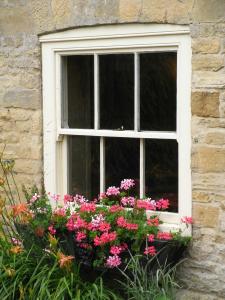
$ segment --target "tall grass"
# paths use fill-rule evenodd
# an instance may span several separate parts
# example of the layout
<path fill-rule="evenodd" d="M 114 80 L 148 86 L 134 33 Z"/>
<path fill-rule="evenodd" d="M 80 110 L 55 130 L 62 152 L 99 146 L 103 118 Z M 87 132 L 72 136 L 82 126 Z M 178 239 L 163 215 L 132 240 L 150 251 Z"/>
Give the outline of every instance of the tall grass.
<path fill-rule="evenodd" d="M 0 299 L 3 300 L 79 300 L 119 300 L 120 298 L 110 290 L 104 286 L 102 279 L 100 278 L 93 283 L 86 282 L 82 282 L 79 273 L 79 266 L 74 263 L 71 270 L 67 272 L 59 268 L 57 261 L 54 261 L 44 254 L 38 257 L 34 257 L 32 251 L 22 253 L 14 255 L 10 254 L 7 248 L 1 247 L 0 256 Z"/>
<path fill-rule="evenodd" d="M 130 300 L 171 300 L 175 299 L 174 293 L 176 288 L 180 288 L 175 279 L 176 266 L 170 268 L 167 266 L 161 266 L 158 261 L 158 267 L 151 273 L 151 266 L 153 259 L 157 261 L 157 258 L 149 258 L 144 264 L 142 257 L 137 255 L 133 257 L 130 253 L 130 259 L 127 264 L 125 269 L 120 271 L 124 280 L 119 280 L 119 283 L 122 287 L 125 293 L 125 299 Z"/>

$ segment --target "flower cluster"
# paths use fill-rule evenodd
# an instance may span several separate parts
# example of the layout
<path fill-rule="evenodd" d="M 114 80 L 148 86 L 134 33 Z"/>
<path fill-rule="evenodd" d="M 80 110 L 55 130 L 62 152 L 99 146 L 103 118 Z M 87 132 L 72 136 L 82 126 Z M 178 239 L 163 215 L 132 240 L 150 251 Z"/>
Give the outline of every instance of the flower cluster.
<path fill-rule="evenodd" d="M 54 200 L 56 204 L 54 210 L 50 210 L 46 199 L 37 193 L 33 194 L 27 204 L 19 204 L 12 207 L 12 215 L 15 217 L 21 216 L 30 218 L 36 236 L 43 239 L 46 234 L 51 237 L 51 245 L 57 244 L 57 239 L 61 239 L 67 233 L 72 239 L 75 248 L 83 250 L 75 252 L 75 257 L 79 259 L 79 253 L 86 253 L 86 257 L 91 257 L 93 266 L 105 266 L 109 268 L 119 267 L 123 262 L 123 259 L 129 251 L 135 254 L 141 254 L 149 256 L 153 256 L 157 255 L 157 247 L 155 243 L 162 240 L 169 242 L 174 239 L 181 239 L 181 233 L 167 232 L 160 230 L 161 221 L 159 212 L 168 209 L 169 205 L 169 199 L 162 199 L 154 200 L 150 198 L 140 199 L 131 194 L 136 182 L 132 179 L 123 179 L 118 187 L 110 186 L 105 193 L 100 194 L 97 201 L 89 201 L 83 196 L 78 194 L 74 196 L 66 194 L 63 198 L 59 195 L 49 195 L 49 198 Z M 74 257 L 69 254 L 65 255 L 60 252 L 57 255 L 59 263 L 61 267 L 69 268 Z M 183 217 L 181 222 L 188 226 L 194 221 L 189 217 Z M 13 246 L 21 246 L 15 238 L 12 242 Z"/>

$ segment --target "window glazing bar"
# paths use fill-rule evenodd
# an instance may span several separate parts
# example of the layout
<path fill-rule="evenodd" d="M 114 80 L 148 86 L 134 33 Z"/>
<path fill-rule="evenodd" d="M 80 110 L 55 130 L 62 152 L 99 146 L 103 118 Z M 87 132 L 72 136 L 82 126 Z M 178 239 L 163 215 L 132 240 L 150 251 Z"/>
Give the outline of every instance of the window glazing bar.
<path fill-rule="evenodd" d="M 140 64 L 139 55 L 140 54 L 136 53 L 134 55 L 134 129 L 135 131 L 139 131 L 140 129 Z"/>
<path fill-rule="evenodd" d="M 64 128 L 66 129 L 62 129 L 58 130 L 58 135 L 74 135 L 93 136 L 114 137 L 135 138 L 140 138 L 161 139 L 169 139 L 176 140 L 178 136 L 176 132 L 166 131 L 141 131 L 137 132 L 130 130 L 102 130 L 82 129 L 70 129 Z"/>
<path fill-rule="evenodd" d="M 106 138 L 102 137 L 100 139 L 100 191 L 101 193 L 105 192 L 105 139 Z"/>
<path fill-rule="evenodd" d="M 146 197 L 145 196 L 145 139 L 140 139 L 140 198 Z"/>
<path fill-rule="evenodd" d="M 100 112 L 99 111 L 99 58 L 97 54 L 95 52 L 94 57 L 94 128 L 95 130 L 99 129 L 100 124 L 99 119 Z"/>

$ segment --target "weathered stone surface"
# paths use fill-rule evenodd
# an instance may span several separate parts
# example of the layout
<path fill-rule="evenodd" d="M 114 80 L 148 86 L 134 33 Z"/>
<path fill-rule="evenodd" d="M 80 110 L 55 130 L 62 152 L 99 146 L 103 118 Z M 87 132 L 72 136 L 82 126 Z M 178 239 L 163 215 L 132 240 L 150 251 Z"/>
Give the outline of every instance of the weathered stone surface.
<path fill-rule="evenodd" d="M 222 131 L 216 131 L 207 133 L 205 137 L 205 143 L 210 144 L 219 145 L 224 146 L 225 144 L 225 134 L 224 130 Z"/>
<path fill-rule="evenodd" d="M 219 117 L 219 93 L 217 92 L 209 92 L 211 91 L 205 92 L 201 91 L 197 91 L 192 93 L 192 114 L 204 117 Z"/>
<path fill-rule="evenodd" d="M 171 0 L 168 6 L 168 1 L 164 0 L 144 0 L 142 6 L 140 19 L 146 21 L 150 22 L 163 23 L 167 23 L 186 24 L 190 22 L 191 12 L 192 7 L 193 5 L 193 0 L 183 1 Z"/>
<path fill-rule="evenodd" d="M 200 70 L 198 71 L 206 70 L 217 71 L 223 68 L 224 66 L 224 57 L 221 55 L 214 55 L 210 54 L 208 55 L 194 55 L 192 59 L 193 70 Z"/>
<path fill-rule="evenodd" d="M 211 54 L 214 54 L 219 52 L 221 46 L 221 40 L 218 38 L 201 38 L 197 37 L 199 38 L 193 39 L 192 44 L 192 49 L 193 53 Z"/>
<path fill-rule="evenodd" d="M 24 108 L 35 109 L 39 108 L 40 104 L 40 95 L 39 91 L 35 90 L 31 90 L 19 88 L 14 88 L 6 92 L 6 93 L 1 102 L 0 102 L 2 106 L 7 107 L 13 107 Z"/>
<path fill-rule="evenodd" d="M 202 89 L 208 88 L 210 89 L 225 88 L 225 77 L 223 72 L 204 71 L 195 71 L 193 74 L 192 79 L 193 87 L 196 88 L 204 88 Z"/>
<path fill-rule="evenodd" d="M 224 15 L 225 7 L 225 1 L 221 0 L 199 0 L 194 2 L 194 5 L 192 11 L 192 18 L 194 22 L 207 22 L 205 23 L 212 22 L 224 22 L 225 20 L 225 13 Z"/>
<path fill-rule="evenodd" d="M 218 226 L 219 216 L 219 208 L 211 205 L 206 205 L 198 204 L 194 203 L 193 208 L 193 215 L 195 222 L 196 225 L 198 225 L 206 227 L 216 227 Z"/>
<path fill-rule="evenodd" d="M 192 165 L 193 171 L 196 171 L 202 173 L 217 172 L 217 173 L 221 172 L 225 172 L 225 148 L 218 147 L 200 146 L 195 146 L 194 149 L 192 156 Z"/>
<path fill-rule="evenodd" d="M 212 203 L 218 203 L 220 205 L 221 202 L 222 204 L 224 200 L 225 202 L 225 193 L 217 194 L 219 193 L 208 191 L 202 191 L 194 190 L 192 194 L 192 198 L 194 202 L 207 203 L 211 202 Z"/>
<path fill-rule="evenodd" d="M 142 1 L 140 0 L 123 0 L 119 1 L 119 17 L 121 21 L 128 21 L 126 22 L 133 21 L 137 21 L 140 15 L 142 7 Z"/>

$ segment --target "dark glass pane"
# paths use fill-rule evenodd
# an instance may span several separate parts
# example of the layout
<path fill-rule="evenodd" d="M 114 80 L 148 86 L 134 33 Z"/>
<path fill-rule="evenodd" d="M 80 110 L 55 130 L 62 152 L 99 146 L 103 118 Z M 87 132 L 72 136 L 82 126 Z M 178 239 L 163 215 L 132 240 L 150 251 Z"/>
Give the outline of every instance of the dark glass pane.
<path fill-rule="evenodd" d="M 140 126 L 141 130 L 176 131 L 176 86 L 177 70 L 176 72 L 177 64 L 177 54 L 172 52 L 170 53 L 148 53 L 140 54 Z"/>
<path fill-rule="evenodd" d="M 94 77 L 93 73 L 94 67 L 94 61 L 92 55 L 79 55 L 75 56 L 67 56 L 67 66 L 68 98 L 68 126 L 71 128 L 93 128 L 94 124 Z"/>
<path fill-rule="evenodd" d="M 150 196 L 152 199 L 157 200 L 161 198 L 166 198 L 170 200 L 170 206 L 169 211 L 178 212 L 178 146 L 177 141 L 171 140 L 146 140 L 146 177 L 146 195 Z"/>
<path fill-rule="evenodd" d="M 122 128 L 125 130 L 134 130 L 134 58 L 133 54 L 111 54 L 109 55 L 103 55 L 99 56 L 99 62 L 100 76 L 99 80 L 100 86 L 100 129 L 115 129 Z"/>
<path fill-rule="evenodd" d="M 69 189 L 71 194 L 82 194 L 90 200 L 95 197 L 99 194 L 100 179 L 99 168 L 99 137 L 91 137 L 75 136 L 68 138 L 69 148 L 69 179 L 70 185 Z"/>
<path fill-rule="evenodd" d="M 105 147 L 106 171 L 105 175 L 106 177 L 106 187 L 113 186 L 119 186 L 121 181 L 121 180 L 130 178 L 135 180 L 136 184 L 136 194 L 139 195 L 139 140 L 137 139 L 110 138 L 106 138 Z"/>

